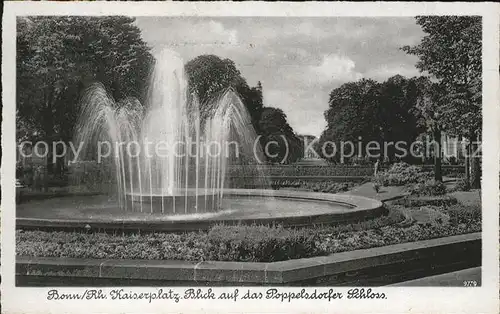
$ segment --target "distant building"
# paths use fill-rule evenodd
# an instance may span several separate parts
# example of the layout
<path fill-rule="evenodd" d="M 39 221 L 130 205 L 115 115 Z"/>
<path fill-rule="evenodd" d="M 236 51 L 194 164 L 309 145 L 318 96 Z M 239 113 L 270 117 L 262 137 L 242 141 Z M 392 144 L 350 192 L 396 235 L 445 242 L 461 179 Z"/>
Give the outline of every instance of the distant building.
<path fill-rule="evenodd" d="M 448 135 L 444 131 L 442 134 L 442 143 L 441 141 L 443 158 L 445 162 L 452 162 L 452 163 L 461 161 L 465 159 L 466 147 L 466 141 L 464 138 L 460 138 Z"/>
<path fill-rule="evenodd" d="M 465 159 L 466 153 L 467 143 L 467 139 L 449 135 L 445 132 L 441 132 L 441 150 L 443 162 L 455 164 L 456 163 L 461 163 Z M 435 155 L 434 150 L 436 149 L 436 145 L 434 141 L 428 134 L 424 133 L 417 140 L 422 141 L 423 145 L 422 149 L 418 152 L 421 154 L 423 160 L 432 160 Z"/>

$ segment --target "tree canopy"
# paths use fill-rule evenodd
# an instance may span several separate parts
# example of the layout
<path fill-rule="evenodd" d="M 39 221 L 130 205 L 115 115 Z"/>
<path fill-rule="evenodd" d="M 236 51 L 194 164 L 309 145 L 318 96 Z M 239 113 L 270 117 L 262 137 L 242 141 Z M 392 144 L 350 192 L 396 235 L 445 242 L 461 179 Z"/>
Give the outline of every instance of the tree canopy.
<path fill-rule="evenodd" d="M 410 112 L 417 102 L 417 86 L 413 80 L 396 75 L 381 83 L 368 79 L 363 79 L 356 82 L 346 83 L 330 92 L 329 107 L 324 113 L 327 125 L 319 140 L 319 147 L 324 147 L 324 151 L 320 151 L 324 158 L 334 161 L 338 161 L 340 156 L 341 143 L 353 142 L 354 146 L 344 145 L 344 154 L 355 156 L 365 156 L 367 143 L 374 141 L 379 143 L 380 151 L 371 153 L 380 153 L 382 157 L 387 157 L 392 160 L 396 156 L 395 142 L 402 141 L 409 143 L 414 140 L 421 131 L 417 123 L 417 118 Z M 383 143 L 395 143 L 387 146 L 385 153 Z M 333 143 L 337 152 L 333 152 L 333 146 L 327 143 Z"/>
<path fill-rule="evenodd" d="M 448 133 L 469 138 L 474 138 L 481 133 L 481 97 L 482 55 L 482 22 L 480 16 L 421 16 L 416 18 L 416 22 L 426 34 L 417 46 L 406 46 L 401 49 L 418 57 L 417 68 L 423 72 L 427 72 L 441 83 L 446 93 L 446 100 L 442 105 L 444 127 Z"/>
<path fill-rule="evenodd" d="M 252 124 L 258 135 L 261 135 L 261 144 L 263 148 L 268 147 L 268 161 L 275 162 L 291 162 L 301 158 L 302 146 L 300 141 L 287 121 L 286 116 L 282 110 L 270 107 L 265 107 L 263 103 L 263 96 L 262 85 L 260 80 L 255 87 L 250 87 L 232 60 L 228 59 L 222 59 L 214 55 L 201 55 L 190 61 L 185 66 L 188 77 L 190 92 L 196 94 L 201 104 L 200 112 L 202 120 L 209 116 L 214 104 L 211 100 L 215 99 L 222 93 L 231 88 L 238 94 L 250 115 Z M 276 146 L 273 142 L 279 143 Z"/>
<path fill-rule="evenodd" d="M 481 134 L 482 115 L 481 111 L 482 103 L 482 21 L 480 16 L 420 16 L 415 19 L 426 34 L 417 46 L 406 46 L 401 48 L 408 53 L 417 56 L 419 60 L 416 65 L 419 70 L 430 74 L 440 83 L 431 85 L 431 93 L 439 95 L 432 105 L 432 111 L 440 114 L 439 119 L 430 119 L 435 122 L 439 121 L 442 127 L 447 133 L 469 139 L 471 143 L 469 153 L 476 152 L 477 140 Z M 472 159 L 471 176 L 471 185 L 476 188 L 480 186 L 480 160 L 477 155 Z M 469 167 L 466 165 L 466 175 L 469 175 Z"/>
<path fill-rule="evenodd" d="M 253 126 L 257 128 L 263 105 L 262 94 L 262 87 L 260 81 L 256 87 L 250 88 L 233 61 L 229 59 L 222 59 L 214 55 L 201 55 L 189 61 L 185 66 L 186 72 L 188 77 L 190 92 L 196 94 L 200 101 L 201 105 L 201 115 L 202 119 L 206 118 L 214 108 L 210 106 L 214 104 L 210 102 L 228 89 L 231 88 L 239 95 L 246 107 L 251 117 Z"/>
<path fill-rule="evenodd" d="M 153 61 L 149 48 L 141 37 L 140 30 L 134 24 L 134 18 L 120 16 L 100 17 L 90 17 L 63 16 L 59 17 L 31 17 L 18 19 L 17 46 L 17 101 L 18 119 L 29 132 L 47 140 L 62 140 L 67 141 L 71 139 L 78 112 L 78 101 L 81 91 L 89 84 L 97 81 L 102 83 L 116 100 L 130 95 L 142 100 L 144 87 Z"/>
<path fill-rule="evenodd" d="M 288 163 L 296 161 L 303 157 L 303 141 L 294 132 L 292 128 L 288 123 L 285 113 L 281 109 L 270 107 L 264 107 L 259 124 L 260 135 L 262 135 L 261 143 L 269 161 L 282 163 L 280 162 Z"/>

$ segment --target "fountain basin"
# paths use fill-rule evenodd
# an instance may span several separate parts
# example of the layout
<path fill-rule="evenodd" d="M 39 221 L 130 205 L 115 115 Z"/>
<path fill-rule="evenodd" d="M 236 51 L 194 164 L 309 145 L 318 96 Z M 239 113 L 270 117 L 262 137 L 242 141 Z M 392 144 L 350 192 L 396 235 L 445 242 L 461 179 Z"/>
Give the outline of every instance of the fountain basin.
<path fill-rule="evenodd" d="M 147 194 L 143 194 L 135 192 L 126 193 L 126 210 L 131 210 L 134 212 L 139 212 L 155 214 L 172 215 L 184 215 L 215 212 L 219 210 L 221 205 L 220 198 L 220 194 L 215 192 L 209 193 L 200 193 L 193 189 L 188 189 L 178 192 L 176 191 L 171 195 L 157 191 Z"/>
<path fill-rule="evenodd" d="M 221 210 L 217 212 L 181 215 L 169 215 L 154 213 L 125 211 L 117 205 L 116 200 L 110 199 L 104 195 L 92 197 L 86 196 L 78 198 L 74 196 L 54 198 L 43 200 L 31 201 L 18 205 L 16 211 L 16 227 L 22 229 L 65 230 L 126 231 L 154 231 L 169 232 L 205 230 L 216 224 L 234 225 L 239 224 L 279 224 L 290 227 L 297 227 L 330 224 L 340 224 L 351 223 L 374 218 L 383 215 L 386 211 L 380 201 L 363 197 L 351 195 L 279 190 L 230 189 L 224 191 L 224 197 L 221 202 Z"/>

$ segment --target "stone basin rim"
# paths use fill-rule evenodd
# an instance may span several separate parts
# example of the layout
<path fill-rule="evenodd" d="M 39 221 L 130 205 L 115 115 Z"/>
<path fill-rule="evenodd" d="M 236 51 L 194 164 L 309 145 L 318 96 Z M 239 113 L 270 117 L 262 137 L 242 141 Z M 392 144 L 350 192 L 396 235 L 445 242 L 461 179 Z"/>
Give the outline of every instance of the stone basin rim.
<path fill-rule="evenodd" d="M 222 194 L 223 196 L 238 197 L 260 197 L 264 198 L 269 197 L 295 199 L 317 201 L 325 201 L 334 203 L 359 210 L 377 208 L 382 206 L 382 202 L 378 200 L 362 196 L 345 194 L 335 194 L 315 192 L 299 191 L 277 190 L 251 189 L 224 189 Z M 126 197 L 140 197 L 144 198 L 153 197 L 183 197 L 187 195 L 172 195 L 152 194 L 145 193 L 141 194 L 135 193 L 127 193 Z M 219 193 L 199 193 L 198 196 L 202 197 L 206 195 L 216 195 Z M 194 189 L 188 189 L 189 192 L 194 191 Z M 190 196 L 194 196 L 194 194 L 187 194 Z"/>
<path fill-rule="evenodd" d="M 262 198 L 271 197 L 302 200 L 317 202 L 323 202 L 335 204 L 345 207 L 346 211 L 298 216 L 287 216 L 263 218 L 238 218 L 234 219 L 221 217 L 210 219 L 193 220 L 189 219 L 167 220 L 152 220 L 130 219 L 119 221 L 108 220 L 78 219 L 53 218 L 49 219 L 30 217 L 16 217 L 16 228 L 27 229 L 47 228 L 52 229 L 81 229 L 88 224 L 93 227 L 100 226 L 107 230 L 135 229 L 164 231 L 195 230 L 206 230 L 211 226 L 218 223 L 241 224 L 251 224 L 256 223 L 260 224 L 279 223 L 289 227 L 321 224 L 352 223 L 356 221 L 374 218 L 380 216 L 385 212 L 381 201 L 360 196 L 345 194 L 333 194 L 313 192 L 277 190 L 232 189 L 224 190 L 224 195 L 231 197 L 251 197 Z"/>

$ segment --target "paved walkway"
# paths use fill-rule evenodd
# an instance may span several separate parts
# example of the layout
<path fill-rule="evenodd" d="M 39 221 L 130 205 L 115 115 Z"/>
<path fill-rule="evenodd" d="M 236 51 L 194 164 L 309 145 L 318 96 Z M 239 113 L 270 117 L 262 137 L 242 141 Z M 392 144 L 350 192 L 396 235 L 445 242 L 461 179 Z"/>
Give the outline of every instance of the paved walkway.
<path fill-rule="evenodd" d="M 441 286 L 456 287 L 464 287 L 466 284 L 474 286 L 474 284 L 481 285 L 481 267 L 477 267 L 443 274 L 439 275 L 426 277 L 414 280 L 398 283 L 390 286 L 414 286 L 412 287 L 434 286 L 443 287 Z"/>

